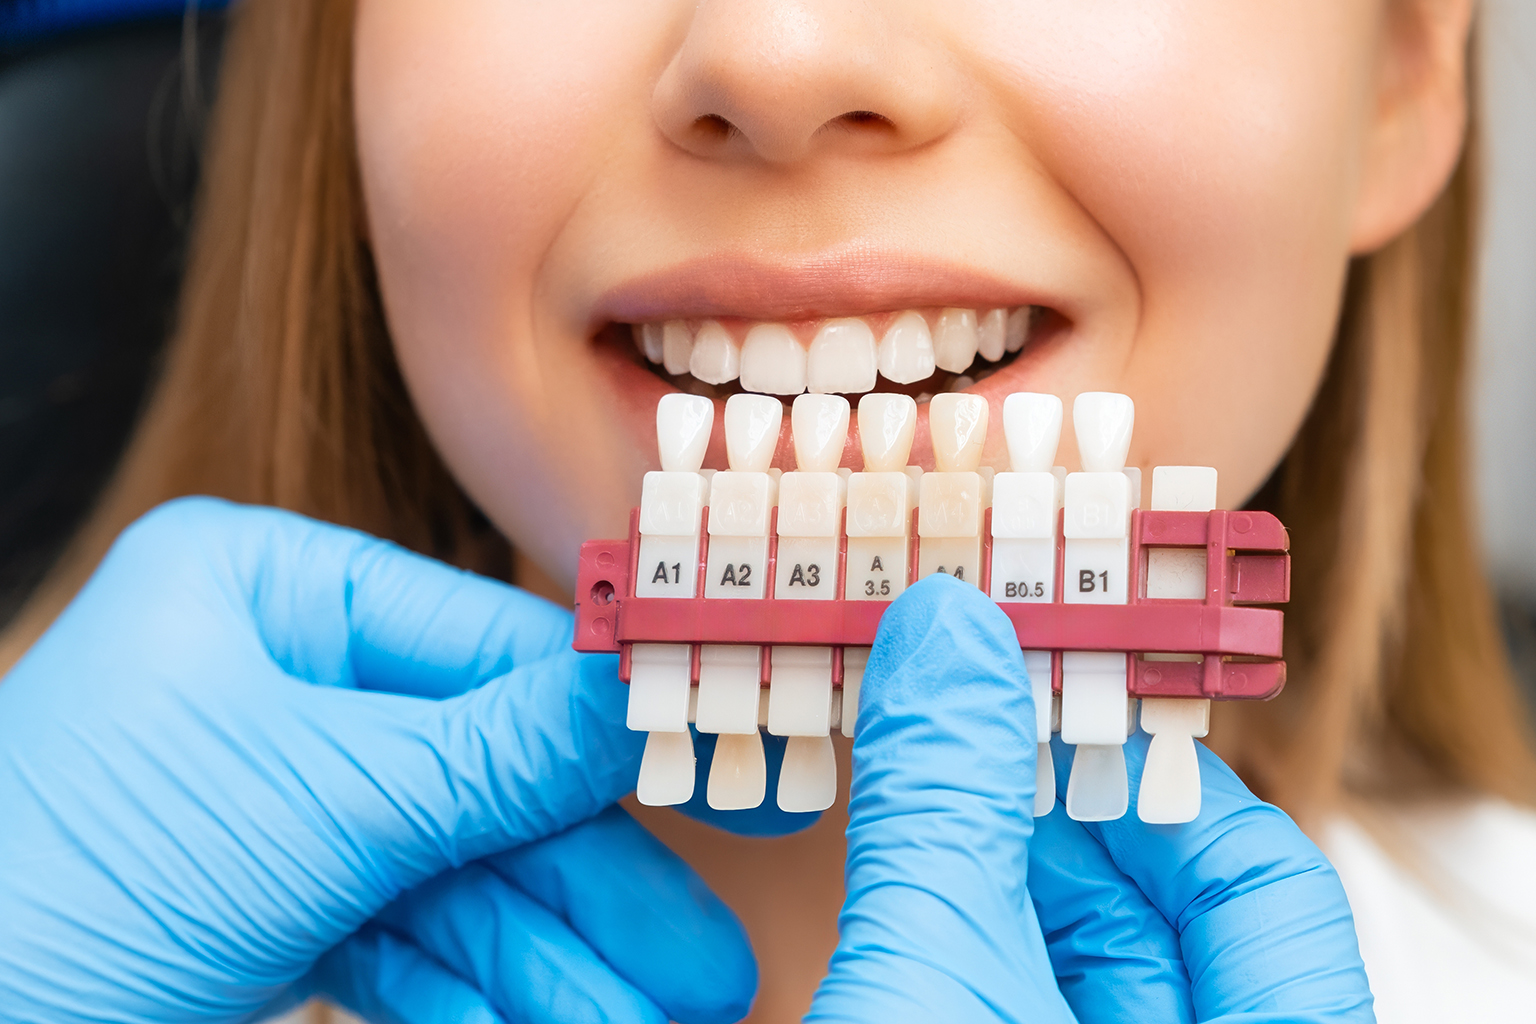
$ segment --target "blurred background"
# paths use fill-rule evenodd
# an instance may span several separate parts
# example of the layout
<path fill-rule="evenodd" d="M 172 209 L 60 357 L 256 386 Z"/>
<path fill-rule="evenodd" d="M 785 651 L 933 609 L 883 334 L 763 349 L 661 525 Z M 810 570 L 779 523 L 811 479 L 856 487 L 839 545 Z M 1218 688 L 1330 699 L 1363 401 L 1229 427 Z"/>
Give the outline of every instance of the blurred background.
<path fill-rule="evenodd" d="M 1529 0 L 1483 0 L 1479 42 L 1484 63 L 1483 104 L 1486 120 L 1487 179 L 1485 197 L 1483 274 L 1480 299 L 1479 352 L 1471 383 L 1485 557 L 1500 595 L 1512 656 L 1531 696 L 1536 703 L 1536 4 Z"/>
<path fill-rule="evenodd" d="M 224 22 L 215 2 L 189 15 L 178 0 L 0 0 L 0 628 L 4 625 L 59 552 L 106 479 L 131 429 L 170 320 L 198 168 L 198 149 Z M 1484 0 L 1481 27 L 1488 168 L 1480 354 L 1471 380 L 1486 557 L 1499 591 L 1509 645 L 1529 691 L 1536 701 L 1536 247 L 1536 1 Z"/>

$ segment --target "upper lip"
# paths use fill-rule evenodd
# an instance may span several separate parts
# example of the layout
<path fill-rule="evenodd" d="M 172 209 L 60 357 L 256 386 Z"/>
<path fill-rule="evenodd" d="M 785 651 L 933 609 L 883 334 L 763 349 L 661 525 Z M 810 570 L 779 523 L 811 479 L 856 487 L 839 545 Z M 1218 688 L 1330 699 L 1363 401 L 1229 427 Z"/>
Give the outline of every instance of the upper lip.
<path fill-rule="evenodd" d="M 731 317 L 765 321 L 805 320 L 926 307 L 996 308 L 1047 304 L 1070 316 L 1069 312 L 1027 285 L 954 262 L 862 248 L 853 248 L 790 261 L 733 253 L 705 256 L 626 280 L 599 296 L 592 313 L 594 330 L 609 322 L 642 323 L 661 320 Z"/>

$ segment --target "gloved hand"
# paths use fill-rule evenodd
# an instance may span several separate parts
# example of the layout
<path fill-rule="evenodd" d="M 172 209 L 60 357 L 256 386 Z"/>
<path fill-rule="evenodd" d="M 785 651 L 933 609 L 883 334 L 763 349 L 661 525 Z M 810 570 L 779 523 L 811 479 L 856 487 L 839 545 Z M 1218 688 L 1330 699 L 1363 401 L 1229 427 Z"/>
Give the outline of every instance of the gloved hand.
<path fill-rule="evenodd" d="M 581 658 L 569 652 L 570 616 L 537 599 L 359 534 L 279 512 L 193 498 L 162 507 L 128 530 L 73 604 L 0 685 L 0 1021 L 190 1021 L 254 1019 L 319 991 L 384 1021 L 730 1021 L 744 1013 L 756 987 L 756 966 L 739 923 L 687 868 L 611 803 L 634 785 L 643 737 L 624 728 L 626 698 L 612 658 Z"/>
<path fill-rule="evenodd" d="M 1084 826 L 1067 818 L 1061 807 L 1038 822 L 1033 819 L 1035 714 L 1020 651 L 1007 618 L 975 588 L 938 574 L 909 589 L 887 612 L 865 673 L 854 747 L 845 902 L 840 919 L 840 943 L 807 1020 L 852 1022 L 1140 1020 L 1371 1021 L 1371 1000 L 1345 895 L 1327 860 L 1280 811 L 1259 801 L 1212 754 L 1201 752 L 1205 787 L 1200 818 L 1184 826 L 1148 826 L 1131 813 L 1119 821 Z M 1135 794 L 1148 738 L 1140 734 L 1126 748 Z M 1056 743 L 1056 775 L 1064 795 L 1072 752 Z"/>

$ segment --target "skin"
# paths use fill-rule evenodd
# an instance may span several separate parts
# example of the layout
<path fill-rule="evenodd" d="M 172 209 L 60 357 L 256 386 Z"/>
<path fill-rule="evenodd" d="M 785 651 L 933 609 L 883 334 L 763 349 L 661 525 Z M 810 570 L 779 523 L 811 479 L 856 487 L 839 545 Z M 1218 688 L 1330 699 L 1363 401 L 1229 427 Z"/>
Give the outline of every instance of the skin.
<path fill-rule="evenodd" d="M 978 386 L 999 425 L 1003 398 L 1013 391 L 1124 391 L 1138 406 L 1130 463 L 1215 465 L 1225 508 L 1242 504 L 1283 456 L 1316 391 L 1331 347 L 1349 258 L 1386 244 L 1425 211 L 1456 162 L 1465 120 L 1463 56 L 1472 0 L 1299 0 L 1279 5 L 1207 0 L 772 2 L 758 0 L 529 2 L 362 0 L 356 31 L 356 122 L 371 236 L 399 362 L 426 427 L 459 481 L 557 594 L 569 594 L 581 541 L 623 535 L 644 471 L 655 468 L 654 404 L 671 387 L 602 333 L 608 324 L 679 318 L 805 319 L 944 305 L 1048 305 L 1060 326 Z M 753 1020 L 789 1019 L 803 1011 L 836 935 L 842 812 L 835 807 L 814 830 L 774 842 L 729 837 L 668 812 L 646 816 L 744 914 L 763 962 L 763 990 Z M 984 462 L 1007 468 L 1001 430 L 993 429 Z M 923 421 L 912 461 L 933 468 Z M 719 426 L 706 466 L 725 467 Z M 1078 463 L 1069 429 L 1057 462 Z M 853 438 L 844 465 L 859 466 Z"/>

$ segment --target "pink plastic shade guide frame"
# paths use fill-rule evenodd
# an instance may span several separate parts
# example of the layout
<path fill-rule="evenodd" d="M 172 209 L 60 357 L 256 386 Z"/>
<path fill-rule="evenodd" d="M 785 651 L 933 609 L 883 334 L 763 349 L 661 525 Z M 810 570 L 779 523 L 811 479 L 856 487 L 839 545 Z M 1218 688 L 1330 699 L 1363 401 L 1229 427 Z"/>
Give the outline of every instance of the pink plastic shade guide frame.
<path fill-rule="evenodd" d="M 1289 601 L 1290 567 L 1287 531 L 1273 515 L 1256 511 L 1132 511 L 1130 531 L 1131 592 L 1127 604 L 1063 604 L 1063 536 L 1058 514 L 1055 600 L 1051 603 L 997 602 L 1013 623 L 1021 649 L 1052 652 L 1052 690 L 1061 692 L 1062 650 L 1132 652 L 1134 672 L 1127 677 L 1131 697 L 1207 698 L 1221 700 L 1268 700 L 1279 694 L 1286 680 L 1282 644 L 1283 612 L 1269 606 Z M 770 686 L 768 648 L 775 645 L 833 646 L 833 685 L 842 686 L 842 646 L 872 646 L 888 601 L 845 600 L 846 533 L 841 531 L 834 600 L 790 600 L 773 598 L 778 543 L 776 517 L 770 525 L 765 600 L 646 598 L 635 597 L 639 510 L 632 511 L 628 539 L 590 541 L 582 545 L 578 572 L 574 650 L 620 654 L 620 678 L 629 681 L 631 643 L 692 644 L 691 681 L 698 684 L 699 643 L 764 645 L 760 684 Z M 1205 548 L 1207 573 L 1203 600 L 1146 599 L 1148 548 Z M 983 527 L 980 590 L 990 592 L 991 510 Z M 696 570 L 701 594 L 709 544 L 706 508 Z M 911 530 L 908 584 L 916 581 L 918 535 Z M 1147 660 L 1146 654 L 1200 655 L 1200 660 Z"/>

